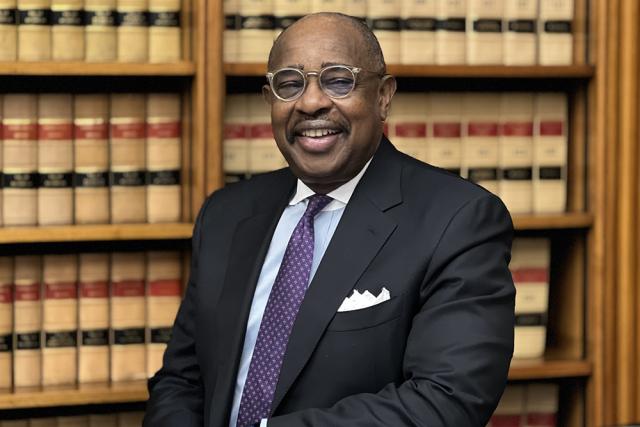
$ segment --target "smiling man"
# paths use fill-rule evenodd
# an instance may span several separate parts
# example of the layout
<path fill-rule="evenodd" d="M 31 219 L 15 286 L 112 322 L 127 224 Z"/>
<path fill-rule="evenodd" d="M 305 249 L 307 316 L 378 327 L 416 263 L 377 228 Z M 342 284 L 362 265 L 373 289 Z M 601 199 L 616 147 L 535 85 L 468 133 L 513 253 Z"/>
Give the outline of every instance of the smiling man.
<path fill-rule="evenodd" d="M 263 94 L 270 107 L 275 140 L 290 167 L 229 186 L 211 195 L 201 210 L 194 229 L 191 276 L 160 371 L 149 382 L 149 398 L 145 426 L 205 426 L 210 427 L 281 426 L 485 426 L 505 386 L 513 347 L 514 289 L 508 267 L 513 228 L 504 204 L 482 188 L 398 152 L 382 133 L 396 87 L 395 79 L 387 74 L 378 42 L 363 22 L 343 15 L 324 13 L 307 16 L 285 30 L 273 45 Z"/>

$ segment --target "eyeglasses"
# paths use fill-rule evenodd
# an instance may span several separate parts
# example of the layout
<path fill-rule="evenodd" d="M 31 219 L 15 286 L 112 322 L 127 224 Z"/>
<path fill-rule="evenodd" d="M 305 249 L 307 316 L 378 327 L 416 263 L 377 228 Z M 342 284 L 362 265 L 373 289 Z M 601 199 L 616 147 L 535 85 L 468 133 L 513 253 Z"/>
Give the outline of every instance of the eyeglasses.
<path fill-rule="evenodd" d="M 283 101 L 292 101 L 300 97 L 304 92 L 306 88 L 309 76 L 316 76 L 321 90 L 327 95 L 332 98 L 338 99 L 347 97 L 355 88 L 357 75 L 365 70 L 357 67 L 353 67 L 345 65 L 333 65 L 322 68 L 320 71 L 303 71 L 297 68 L 283 68 L 276 71 L 267 73 L 266 76 L 272 91 L 277 98 Z"/>

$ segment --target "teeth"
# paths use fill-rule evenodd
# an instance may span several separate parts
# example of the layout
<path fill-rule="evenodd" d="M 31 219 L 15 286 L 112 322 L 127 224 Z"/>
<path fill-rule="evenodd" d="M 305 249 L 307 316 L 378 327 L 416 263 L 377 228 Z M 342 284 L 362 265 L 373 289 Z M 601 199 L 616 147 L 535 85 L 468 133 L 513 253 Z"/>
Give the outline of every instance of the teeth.
<path fill-rule="evenodd" d="M 302 136 L 309 137 L 320 137 L 332 134 L 334 134 L 338 133 L 337 131 L 329 129 L 309 129 L 301 132 Z"/>

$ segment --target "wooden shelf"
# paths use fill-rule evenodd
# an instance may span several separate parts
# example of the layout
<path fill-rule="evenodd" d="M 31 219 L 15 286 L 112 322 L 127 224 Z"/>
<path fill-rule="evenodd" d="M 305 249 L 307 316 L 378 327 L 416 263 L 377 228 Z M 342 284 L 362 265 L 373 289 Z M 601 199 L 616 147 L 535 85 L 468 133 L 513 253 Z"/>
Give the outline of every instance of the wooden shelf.
<path fill-rule="evenodd" d="M 557 229 L 573 229 L 590 228 L 593 224 L 593 215 L 589 213 L 568 213 L 564 214 L 532 215 L 514 215 L 513 219 L 515 230 L 534 230 Z"/>
<path fill-rule="evenodd" d="M 513 360 L 509 374 L 509 380 L 531 380 L 546 379 L 569 378 L 587 377 L 591 375 L 592 371 L 592 366 L 590 362 L 582 360 L 536 360 Z"/>
<path fill-rule="evenodd" d="M 161 240 L 182 240 L 191 238 L 193 226 L 191 223 L 166 223 L 160 224 L 77 225 L 41 227 L 0 227 L 0 244 L 13 244 L 47 242 L 103 241 Z"/>
<path fill-rule="evenodd" d="M 195 75 L 196 65 L 192 62 L 184 62 L 161 64 L 135 63 L 98 63 L 76 62 L 0 62 L 0 76 L 106 76 L 139 76 L 143 77 L 160 76 L 182 76 L 187 77 Z"/>
<path fill-rule="evenodd" d="M 397 65 L 391 64 L 387 66 L 389 73 L 399 77 L 423 77 L 446 78 L 467 78 L 471 77 L 480 78 L 563 78 L 586 79 L 593 77 L 595 72 L 595 67 L 588 65 L 554 66 L 516 66 L 476 65 L 472 66 L 466 65 Z M 224 67 L 224 73 L 228 76 L 264 76 L 267 71 L 267 64 L 249 63 L 226 63 Z"/>

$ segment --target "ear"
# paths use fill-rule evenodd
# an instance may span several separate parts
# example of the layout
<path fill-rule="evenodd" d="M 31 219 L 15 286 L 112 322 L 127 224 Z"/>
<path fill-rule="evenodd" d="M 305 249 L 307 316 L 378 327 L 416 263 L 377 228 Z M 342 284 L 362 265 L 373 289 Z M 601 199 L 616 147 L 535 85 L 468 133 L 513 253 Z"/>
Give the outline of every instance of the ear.
<path fill-rule="evenodd" d="M 379 90 L 379 94 L 378 100 L 379 104 L 380 120 L 384 122 L 388 115 L 390 108 L 391 104 L 391 100 L 396 91 L 397 87 L 397 83 L 395 79 L 392 75 L 384 75 L 382 79 Z"/>
<path fill-rule="evenodd" d="M 273 101 L 273 94 L 269 85 L 266 84 L 262 86 L 262 95 L 265 102 L 266 102 L 270 107 Z"/>

